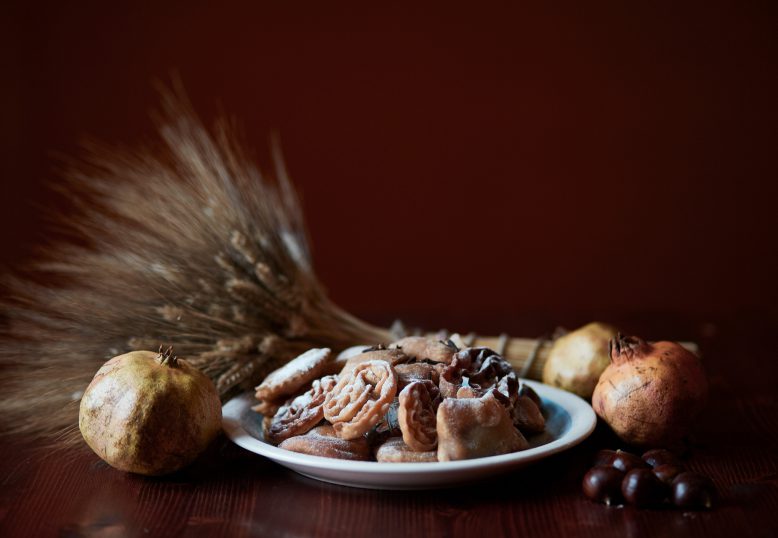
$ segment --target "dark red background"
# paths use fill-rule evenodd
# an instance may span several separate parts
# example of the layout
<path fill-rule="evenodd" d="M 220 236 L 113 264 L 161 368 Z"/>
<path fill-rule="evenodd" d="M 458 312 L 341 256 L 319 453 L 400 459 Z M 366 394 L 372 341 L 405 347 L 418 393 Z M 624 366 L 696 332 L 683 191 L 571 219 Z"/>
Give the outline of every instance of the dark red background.
<path fill-rule="evenodd" d="M 223 110 L 241 120 L 249 144 L 266 162 L 268 134 L 278 130 L 293 179 L 303 195 L 318 272 L 337 303 L 380 322 L 398 316 L 428 319 L 437 312 L 447 324 L 462 318 L 485 326 L 498 315 L 572 322 L 639 312 L 667 316 L 733 316 L 774 311 L 778 301 L 776 239 L 778 88 L 776 12 L 770 2 L 656 6 L 631 3 L 489 7 L 473 2 L 463 6 L 406 7 L 263 1 L 250 8 L 192 2 L 118 6 L 103 1 L 26 6 L 14 1 L 3 8 L 2 151 L 3 195 L 0 199 L 0 234 L 4 264 L 22 258 L 43 234 L 44 180 L 56 178 L 56 154 L 77 155 L 84 137 L 131 145 L 152 134 L 148 113 L 159 101 L 152 83 L 178 72 L 196 107 L 209 123 Z"/>

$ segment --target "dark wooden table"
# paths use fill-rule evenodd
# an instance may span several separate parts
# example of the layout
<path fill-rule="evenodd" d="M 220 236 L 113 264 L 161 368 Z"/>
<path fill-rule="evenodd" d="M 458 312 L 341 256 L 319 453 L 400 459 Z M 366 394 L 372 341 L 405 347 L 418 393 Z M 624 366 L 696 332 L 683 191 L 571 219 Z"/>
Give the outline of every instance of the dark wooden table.
<path fill-rule="evenodd" d="M 599 505 L 586 500 L 580 492 L 580 481 L 596 450 L 621 446 L 602 424 L 582 445 L 521 471 L 492 480 L 453 489 L 415 492 L 372 491 L 335 486 L 307 479 L 220 439 L 194 466 L 169 478 L 151 479 L 115 471 L 87 450 L 45 450 L 29 440 L 5 437 L 0 446 L 0 536 L 411 536 L 590 536 L 595 538 L 634 536 L 778 536 L 778 400 L 776 396 L 778 357 L 771 341 L 778 333 L 776 320 L 753 314 L 713 323 L 673 319 L 625 320 L 622 326 L 648 338 L 694 339 L 701 344 L 712 387 L 710 406 L 695 428 L 687 466 L 711 475 L 721 494 L 721 504 L 711 512 L 687 512 L 671 509 L 651 510 Z"/>

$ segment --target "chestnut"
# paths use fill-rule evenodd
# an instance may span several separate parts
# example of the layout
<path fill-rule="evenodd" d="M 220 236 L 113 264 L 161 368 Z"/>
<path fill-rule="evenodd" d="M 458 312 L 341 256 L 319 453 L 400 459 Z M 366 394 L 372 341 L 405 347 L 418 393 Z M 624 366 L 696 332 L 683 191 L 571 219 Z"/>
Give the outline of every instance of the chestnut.
<path fill-rule="evenodd" d="M 582 485 L 584 494 L 589 498 L 595 501 L 605 503 L 606 505 L 617 504 L 622 500 L 621 485 L 624 476 L 623 472 L 610 466 L 602 465 L 594 467 L 587 472 L 583 479 Z"/>
<path fill-rule="evenodd" d="M 653 473 L 663 482 L 670 485 L 676 477 L 678 475 L 685 471 L 682 466 L 668 463 L 659 465 L 653 469 Z"/>
<path fill-rule="evenodd" d="M 688 509 L 711 509 L 714 505 L 716 501 L 716 489 L 712 481 L 707 477 L 698 473 L 688 472 L 680 473 L 673 481 L 672 486 L 672 497 L 674 504 L 678 507 Z"/>
<path fill-rule="evenodd" d="M 602 465 L 611 466 L 613 461 L 617 454 L 616 450 L 601 449 L 603 450 L 598 451 L 595 457 L 594 462 L 594 466 Z"/>
<path fill-rule="evenodd" d="M 642 459 L 653 468 L 666 464 L 670 464 L 681 467 L 682 465 L 680 458 L 668 450 L 664 449 L 654 449 L 646 452 L 642 455 Z"/>
<path fill-rule="evenodd" d="M 595 458 L 595 465 L 604 465 L 611 466 L 623 472 L 627 472 L 633 468 L 648 468 L 647 464 L 637 456 L 631 453 L 620 450 L 611 450 L 603 449 L 598 452 Z"/>
<path fill-rule="evenodd" d="M 617 450 L 613 457 L 611 464 L 614 467 L 626 473 L 635 468 L 649 468 L 649 465 L 639 457 L 631 453 L 619 450 Z"/>
<path fill-rule="evenodd" d="M 651 470 L 643 468 L 635 468 L 628 472 L 625 476 L 622 482 L 622 492 L 623 496 L 626 501 L 639 507 L 655 506 L 661 504 L 667 497 L 669 489 L 667 485 L 660 480 Z"/>

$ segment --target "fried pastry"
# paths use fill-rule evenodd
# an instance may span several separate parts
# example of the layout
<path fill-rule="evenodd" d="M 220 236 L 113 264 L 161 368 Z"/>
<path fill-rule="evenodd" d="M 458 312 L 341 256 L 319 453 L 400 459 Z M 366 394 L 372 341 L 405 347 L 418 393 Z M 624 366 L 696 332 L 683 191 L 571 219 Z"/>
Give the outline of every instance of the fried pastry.
<path fill-rule="evenodd" d="M 271 400 L 273 401 L 260 400 L 258 404 L 254 405 L 251 409 L 256 412 L 261 414 L 266 417 L 273 417 L 278 410 L 283 404 L 285 400 Z"/>
<path fill-rule="evenodd" d="M 464 385 L 459 387 L 456 393 L 455 398 L 479 398 L 483 396 L 486 392 L 479 388 L 469 385 Z"/>
<path fill-rule="evenodd" d="M 437 454 L 439 461 L 461 460 L 508 453 L 525 449 L 529 446 L 525 438 L 515 427 L 507 409 L 496 398 L 493 391 L 489 391 L 482 398 L 446 399 L 440 405 L 437 412 L 438 449 Z"/>
<path fill-rule="evenodd" d="M 504 376 L 512 371 L 509 363 L 499 356 L 494 356 L 486 359 L 479 370 L 470 374 L 469 377 L 471 383 L 476 384 L 484 388 L 493 386 Z"/>
<path fill-rule="evenodd" d="M 540 410 L 533 397 L 537 398 L 537 394 L 527 385 L 523 383 L 519 389 L 519 383 L 514 373 L 511 373 L 501 378 L 497 386 L 497 392 L 506 398 L 502 401 L 506 404 L 515 426 L 523 432 L 530 433 L 539 433 L 545 430 L 545 420 Z"/>
<path fill-rule="evenodd" d="M 455 344 L 429 338 L 413 337 L 399 340 L 389 349 L 383 346 L 350 348 L 335 360 L 328 349 L 312 349 L 270 374 L 257 389 L 258 404 L 251 408 L 264 414 L 263 427 L 266 440 L 282 448 L 307 454 L 351 460 L 375 460 L 383 462 L 423 462 L 461 460 L 514 452 L 530 447 L 523 435 L 544 431 L 545 423 L 537 395 L 530 387 L 519 382 L 509 363 L 494 351 L 483 347 L 458 350 Z"/>
<path fill-rule="evenodd" d="M 279 444 L 280 448 L 304 454 L 348 460 L 367 461 L 371 459 L 371 452 L 365 437 L 360 437 L 353 440 L 347 440 L 337 437 L 332 426 L 328 425 L 321 425 L 302 435 L 291 437 Z"/>
<path fill-rule="evenodd" d="M 417 363 L 398 364 L 394 366 L 395 371 L 398 377 L 398 389 L 402 390 L 405 386 L 414 381 L 428 380 L 437 386 L 439 381 L 439 371 L 434 365 L 421 362 L 415 362 Z"/>
<path fill-rule="evenodd" d="M 313 381 L 311 388 L 304 393 L 286 402 L 273 417 L 269 427 L 265 429 L 265 438 L 275 444 L 279 443 L 290 437 L 305 433 L 321 421 L 324 415 L 323 406 L 327 393 L 334 388 L 337 382 L 337 377 L 331 375 Z"/>
<path fill-rule="evenodd" d="M 439 387 L 443 398 L 472 397 L 480 397 L 490 388 L 495 387 L 500 378 L 512 373 L 512 368 L 509 363 L 489 348 L 481 347 L 479 348 L 466 348 L 456 353 L 450 364 L 441 370 L 439 380 Z"/>
<path fill-rule="evenodd" d="M 354 369 L 358 365 L 370 361 L 376 360 L 383 361 L 393 366 L 407 362 L 410 358 L 400 350 L 394 349 L 371 348 L 359 354 L 349 357 L 346 362 L 340 373 L 340 377 L 348 376 Z"/>
<path fill-rule="evenodd" d="M 390 437 L 380 446 L 376 452 L 376 460 L 379 462 L 394 463 L 413 462 L 411 463 L 433 462 L 437 462 L 437 453 L 435 450 L 425 451 L 416 451 L 412 449 L 405 443 L 401 437 Z"/>
<path fill-rule="evenodd" d="M 387 438 L 391 436 L 402 436 L 399 423 L 399 399 L 395 396 L 386 413 L 377 423 L 371 432 L 375 434 L 372 438 Z M 369 432 L 368 437 L 371 437 Z"/>
<path fill-rule="evenodd" d="M 358 345 L 347 348 L 340 352 L 336 357 L 335 361 L 340 362 L 343 366 L 347 360 L 352 357 L 360 354 L 371 348 L 371 346 L 363 345 Z"/>
<path fill-rule="evenodd" d="M 434 449 L 437 445 L 436 413 L 439 396 L 438 388 L 429 380 L 415 381 L 406 386 L 399 395 L 399 407 L 398 418 L 403 440 L 413 451 L 429 451 Z"/>
<path fill-rule="evenodd" d="M 279 399 L 293 395 L 314 380 L 324 375 L 331 357 L 331 350 L 327 348 L 315 348 L 305 352 L 278 369 L 270 373 L 256 389 L 256 399 L 266 402 Z"/>
<path fill-rule="evenodd" d="M 535 390 L 531 388 L 527 383 L 521 383 L 519 390 L 519 396 L 526 396 L 530 398 L 539 408 L 542 406 L 541 400 Z"/>
<path fill-rule="evenodd" d="M 458 353 L 449 365 L 445 367 L 440 371 L 439 378 L 439 389 L 442 398 L 456 398 L 457 392 L 463 383 L 463 379 L 471 362 L 467 357 L 461 360 Z"/>
<path fill-rule="evenodd" d="M 370 346 L 362 345 L 354 346 L 347 348 L 342 351 L 329 362 L 325 372 L 328 375 L 336 375 L 341 372 L 350 358 L 354 356 L 362 354 L 366 350 L 371 349 Z"/>
<path fill-rule="evenodd" d="M 344 439 L 353 439 L 361 436 L 377 424 L 387 412 L 397 392 L 397 376 L 390 364 L 381 360 L 371 360 L 356 365 L 348 374 L 342 373 L 336 386 L 327 394 L 324 406 L 324 416 L 333 426 L 338 436 Z"/>
<path fill-rule="evenodd" d="M 426 360 L 441 363 L 450 363 L 458 349 L 454 343 L 449 341 L 445 342 L 435 338 L 416 336 L 410 336 L 401 339 L 391 344 L 389 348 L 400 349 L 407 355 L 419 361 Z"/>
<path fill-rule="evenodd" d="M 499 379 L 512 372 L 512 368 L 510 364 L 492 350 L 488 348 L 473 348 L 480 351 L 476 353 L 469 350 L 462 350 L 470 355 L 470 366 L 467 370 L 467 375 L 471 384 L 475 384 L 482 388 L 487 388 L 495 385 Z M 461 351 L 458 356 L 463 355 Z"/>
<path fill-rule="evenodd" d="M 545 419 L 542 414 L 539 407 L 535 403 L 529 396 L 520 396 L 514 406 L 514 423 L 521 431 L 529 433 L 539 433 L 545 431 Z"/>

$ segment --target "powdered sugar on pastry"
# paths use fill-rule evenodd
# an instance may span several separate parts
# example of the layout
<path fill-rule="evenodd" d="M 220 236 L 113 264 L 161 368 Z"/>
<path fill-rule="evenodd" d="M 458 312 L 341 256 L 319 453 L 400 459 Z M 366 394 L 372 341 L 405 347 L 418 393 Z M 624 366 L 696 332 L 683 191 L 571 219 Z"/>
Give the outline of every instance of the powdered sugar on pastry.
<path fill-rule="evenodd" d="M 442 363 L 450 363 L 454 355 L 458 350 L 456 346 L 451 342 L 446 342 L 433 338 L 417 336 L 410 336 L 401 339 L 391 344 L 390 348 L 400 349 L 407 355 L 419 361 L 426 360 Z"/>
<path fill-rule="evenodd" d="M 306 434 L 289 438 L 282 442 L 279 447 L 287 450 L 310 455 L 349 460 L 366 461 L 370 459 L 370 448 L 364 436 L 353 440 L 345 440 L 337 437 L 332 426 L 324 425 L 315 428 Z"/>
<path fill-rule="evenodd" d="M 327 394 L 335 385 L 337 381 L 335 376 L 326 376 L 318 380 L 314 380 L 310 390 L 286 402 L 278 411 L 273 418 L 269 426 L 265 431 L 266 438 L 271 442 L 277 444 L 292 436 L 303 434 L 321 421 L 323 417 L 323 405 Z"/>
<path fill-rule="evenodd" d="M 331 350 L 327 348 L 315 348 L 305 352 L 278 369 L 270 373 L 256 389 L 256 398 L 263 401 L 275 400 L 293 395 L 305 386 L 323 375 L 331 358 Z"/>
<path fill-rule="evenodd" d="M 507 453 L 526 449 L 529 445 L 525 438 L 514 426 L 508 411 L 496 398 L 493 391 L 489 391 L 482 398 L 446 399 L 440 405 L 437 412 L 438 454 L 438 461 L 461 460 Z"/>
<path fill-rule="evenodd" d="M 437 462 L 437 453 L 435 450 L 425 451 L 416 451 L 412 449 L 405 443 L 401 437 L 391 437 L 380 446 L 376 452 L 376 458 L 377 462 L 396 463 L 408 462 L 412 463 Z"/>
<path fill-rule="evenodd" d="M 386 414 L 397 392 L 397 376 L 389 363 L 381 360 L 374 360 L 357 364 L 349 374 L 341 374 L 337 385 L 327 395 L 324 407 L 324 416 L 333 426 L 338 436 L 344 439 L 353 439 L 361 436 L 373 427 Z"/>
<path fill-rule="evenodd" d="M 399 409 L 398 416 L 404 442 L 413 450 L 420 451 L 430 451 L 437 447 L 436 413 L 439 394 L 438 388 L 432 382 L 428 381 L 415 381 L 406 386 L 399 395 Z"/>
<path fill-rule="evenodd" d="M 408 361 L 409 357 L 399 350 L 395 349 L 378 349 L 370 348 L 362 353 L 349 357 L 340 373 L 340 378 L 349 375 L 357 365 L 370 361 L 382 361 L 394 366 Z"/>

